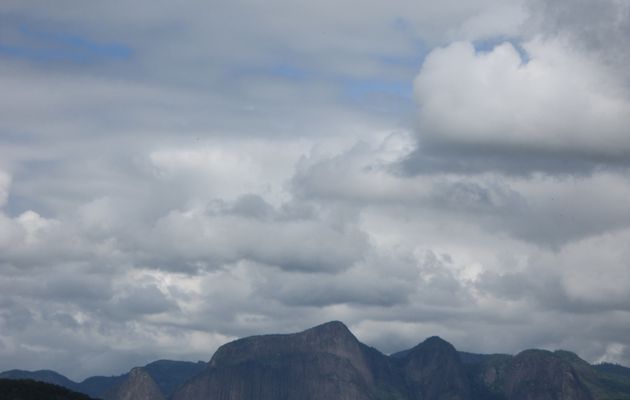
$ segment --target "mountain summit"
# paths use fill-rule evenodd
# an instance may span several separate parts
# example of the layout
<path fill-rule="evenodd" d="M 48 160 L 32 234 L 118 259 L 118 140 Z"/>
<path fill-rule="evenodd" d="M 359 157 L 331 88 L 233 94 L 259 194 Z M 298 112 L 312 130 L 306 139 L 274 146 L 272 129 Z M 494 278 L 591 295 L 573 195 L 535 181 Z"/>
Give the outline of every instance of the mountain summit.
<path fill-rule="evenodd" d="M 462 400 L 469 399 L 471 390 L 464 367 L 456 350 L 451 344 L 438 337 L 431 337 L 408 351 L 400 359 L 403 374 L 410 391 L 411 399 Z"/>
<path fill-rule="evenodd" d="M 286 399 L 373 399 L 374 376 L 369 362 L 368 347 L 360 343 L 343 323 L 334 321 L 294 334 L 270 335 L 256 336 L 238 340 L 220 347 L 210 361 L 208 369 L 178 390 L 173 397 L 174 400 L 229 399 L 255 399 L 259 400 Z"/>

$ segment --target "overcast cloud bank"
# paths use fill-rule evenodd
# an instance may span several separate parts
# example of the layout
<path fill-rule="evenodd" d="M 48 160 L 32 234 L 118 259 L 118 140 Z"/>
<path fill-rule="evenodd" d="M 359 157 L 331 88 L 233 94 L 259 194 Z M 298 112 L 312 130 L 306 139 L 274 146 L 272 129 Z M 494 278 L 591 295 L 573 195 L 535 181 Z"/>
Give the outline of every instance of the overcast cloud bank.
<path fill-rule="evenodd" d="M 96 4 L 5 2 L 0 7 L 0 269 L 0 368 L 54 368 L 76 379 L 95 374 L 113 374 L 158 358 L 207 360 L 218 346 L 233 338 L 259 333 L 296 331 L 332 319 L 344 320 L 361 340 L 389 353 L 411 346 L 428 336 L 440 335 L 465 351 L 514 352 L 528 347 L 567 348 L 594 362 L 606 360 L 630 365 L 630 215 L 628 203 L 630 196 L 630 91 L 627 70 L 630 18 L 627 4 L 619 1 L 569 1 L 379 2 L 356 2 L 304 4 L 279 0 L 262 4 L 230 1 L 210 5 L 139 2 L 135 8 L 115 2 Z"/>

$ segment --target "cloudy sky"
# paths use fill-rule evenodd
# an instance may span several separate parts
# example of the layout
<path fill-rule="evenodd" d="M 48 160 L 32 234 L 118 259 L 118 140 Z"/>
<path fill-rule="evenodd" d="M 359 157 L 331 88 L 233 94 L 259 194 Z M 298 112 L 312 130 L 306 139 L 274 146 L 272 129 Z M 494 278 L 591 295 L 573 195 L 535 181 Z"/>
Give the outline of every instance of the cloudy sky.
<path fill-rule="evenodd" d="M 93 374 L 114 374 L 159 358 L 208 360 L 219 345 L 238 337 L 261 333 L 298 331 L 334 318 L 345 322 L 361 340 L 387 353 L 410 347 L 430 335 L 440 335 L 464 351 L 513 352 L 532 347 L 572 349 L 590 362 L 609 361 L 630 365 L 630 73 L 630 6 L 624 0 L 413 0 L 318 1 L 268 0 L 50 2 L 3 0 L 0 6 L 0 370 L 53 368 L 77 380 Z"/>

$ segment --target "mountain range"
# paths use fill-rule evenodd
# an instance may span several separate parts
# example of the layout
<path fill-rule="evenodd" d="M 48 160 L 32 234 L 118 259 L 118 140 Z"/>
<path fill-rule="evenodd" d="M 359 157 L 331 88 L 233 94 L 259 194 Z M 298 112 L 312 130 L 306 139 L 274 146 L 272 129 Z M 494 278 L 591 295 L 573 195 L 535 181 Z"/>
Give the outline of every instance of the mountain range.
<path fill-rule="evenodd" d="M 144 376 L 148 376 L 153 383 L 158 387 L 158 392 L 165 398 L 169 398 L 176 388 L 206 368 L 207 363 L 165 360 L 158 360 L 139 368 L 135 368 L 127 373 L 116 376 L 96 376 L 90 377 L 80 382 L 75 382 L 54 371 L 48 370 L 29 371 L 19 370 L 11 370 L 0 373 L 0 378 L 9 379 L 28 379 L 57 385 L 95 398 L 108 399 L 123 398 L 117 395 L 120 387 L 128 387 L 129 382 L 137 382 Z"/>
<path fill-rule="evenodd" d="M 33 380 L 51 383 L 103 400 L 393 400 L 630 400 L 630 368 L 612 364 L 591 365 L 569 351 L 526 350 L 515 355 L 499 354 L 479 354 L 459 352 L 449 343 L 438 337 L 431 337 L 412 348 L 388 356 L 360 342 L 342 322 L 334 321 L 297 333 L 254 336 L 233 341 L 220 347 L 208 363 L 161 360 L 134 369 L 123 375 L 111 377 L 92 377 L 80 382 L 74 382 L 53 371 L 25 371 L 13 370 L 0 373 L 0 378 Z"/>

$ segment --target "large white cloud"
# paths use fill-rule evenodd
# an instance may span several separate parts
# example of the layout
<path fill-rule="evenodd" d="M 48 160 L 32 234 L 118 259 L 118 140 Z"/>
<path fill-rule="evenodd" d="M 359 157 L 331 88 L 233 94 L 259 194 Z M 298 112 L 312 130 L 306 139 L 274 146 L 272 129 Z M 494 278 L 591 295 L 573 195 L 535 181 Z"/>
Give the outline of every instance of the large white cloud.
<path fill-rule="evenodd" d="M 432 51 L 414 82 L 414 92 L 418 103 L 420 136 L 424 139 L 457 146 L 491 149 L 506 153 L 513 149 L 517 152 L 529 151 L 547 153 L 552 157 L 567 153 L 587 159 L 609 158 L 616 159 L 627 158 L 630 153 L 630 138 L 626 129 L 630 121 L 630 103 L 618 80 L 605 65 L 583 53 L 575 51 L 570 43 L 559 40 L 533 40 L 523 44 L 525 57 L 510 43 L 501 44 L 489 51 L 476 51 L 472 43 L 460 42 Z"/>

